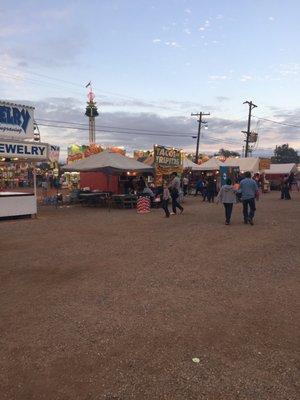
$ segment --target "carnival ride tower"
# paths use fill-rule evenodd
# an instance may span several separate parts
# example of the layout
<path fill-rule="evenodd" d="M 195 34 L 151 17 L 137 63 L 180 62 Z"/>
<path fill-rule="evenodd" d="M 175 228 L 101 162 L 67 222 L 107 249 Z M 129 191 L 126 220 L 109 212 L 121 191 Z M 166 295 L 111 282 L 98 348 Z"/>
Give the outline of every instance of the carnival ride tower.
<path fill-rule="evenodd" d="M 99 115 L 96 103 L 94 100 L 95 98 L 95 94 L 93 93 L 91 85 L 90 86 L 89 84 L 90 88 L 88 95 L 87 94 L 88 100 L 85 114 L 89 119 L 89 144 L 95 144 L 96 139 L 95 134 L 95 118 Z"/>

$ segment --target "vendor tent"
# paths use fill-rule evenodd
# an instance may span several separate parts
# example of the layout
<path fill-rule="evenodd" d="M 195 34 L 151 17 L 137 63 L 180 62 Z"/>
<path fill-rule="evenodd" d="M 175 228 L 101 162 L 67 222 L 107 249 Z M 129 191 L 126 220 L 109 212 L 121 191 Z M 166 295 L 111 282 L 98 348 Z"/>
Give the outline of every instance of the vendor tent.
<path fill-rule="evenodd" d="M 252 157 L 249 157 L 245 158 L 227 158 L 224 163 L 225 166 L 235 167 L 239 167 L 240 171 L 243 172 L 250 171 L 248 172 L 257 173 L 259 170 L 259 158 Z"/>
<path fill-rule="evenodd" d="M 287 163 L 289 164 L 271 164 L 269 169 L 264 170 L 265 174 L 270 175 L 275 175 L 288 174 L 293 173 L 291 172 L 297 173 L 297 168 L 296 164 L 292 163 Z"/>
<path fill-rule="evenodd" d="M 189 169 L 193 171 L 201 171 L 201 166 L 193 162 L 189 159 L 188 158 L 184 158 L 183 163 L 183 169 Z"/>
<path fill-rule="evenodd" d="M 219 170 L 220 166 L 224 165 L 220 160 L 214 157 L 212 157 L 207 161 L 199 165 L 199 170 L 204 171 L 212 171 Z"/>
<path fill-rule="evenodd" d="M 69 165 L 64 166 L 63 169 L 65 171 L 90 172 L 104 172 L 110 174 L 128 172 L 153 172 L 153 167 L 144 164 L 126 156 L 124 156 L 118 153 L 107 151 L 103 151 L 103 152 L 96 154 L 75 162 Z"/>

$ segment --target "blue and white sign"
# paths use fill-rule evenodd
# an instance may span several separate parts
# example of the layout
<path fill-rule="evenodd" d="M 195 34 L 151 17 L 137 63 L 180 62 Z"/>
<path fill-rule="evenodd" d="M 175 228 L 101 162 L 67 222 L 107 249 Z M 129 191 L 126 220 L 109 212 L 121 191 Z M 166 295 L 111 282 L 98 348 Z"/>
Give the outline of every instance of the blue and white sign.
<path fill-rule="evenodd" d="M 48 156 L 50 161 L 53 162 L 58 162 L 59 160 L 60 147 L 55 145 L 49 145 L 49 152 Z"/>
<path fill-rule="evenodd" d="M 0 138 L 10 138 L 22 140 L 26 139 L 30 139 L 34 137 L 34 108 L 28 106 L 11 103 L 3 101 L 0 101 Z"/>
<path fill-rule="evenodd" d="M 8 142 L 0 140 L 0 157 L 9 158 L 23 158 L 37 160 L 48 160 L 48 145 L 36 142 L 37 143 L 31 142 Z"/>

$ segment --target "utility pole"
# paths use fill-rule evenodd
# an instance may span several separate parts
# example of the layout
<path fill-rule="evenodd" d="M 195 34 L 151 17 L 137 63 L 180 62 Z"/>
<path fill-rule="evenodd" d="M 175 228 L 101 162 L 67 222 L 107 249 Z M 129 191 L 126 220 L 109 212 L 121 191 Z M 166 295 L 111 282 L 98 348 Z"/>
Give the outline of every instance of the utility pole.
<path fill-rule="evenodd" d="M 209 113 L 200 112 L 198 113 L 191 113 L 191 116 L 195 116 L 199 117 L 198 122 L 198 130 L 197 141 L 196 150 L 195 163 L 198 164 L 199 156 L 199 147 L 201 131 L 202 124 L 206 124 L 206 122 L 202 120 L 203 115 L 204 116 L 208 116 L 211 114 Z"/>
<path fill-rule="evenodd" d="M 249 141 L 251 133 L 250 129 L 251 125 L 251 114 L 253 109 L 257 107 L 252 101 L 246 101 L 242 104 L 248 104 L 249 106 L 248 120 L 247 131 L 243 131 L 241 132 L 246 134 L 246 138 L 245 143 L 246 141 L 245 150 L 245 158 L 249 157 L 248 156 L 249 150 Z"/>

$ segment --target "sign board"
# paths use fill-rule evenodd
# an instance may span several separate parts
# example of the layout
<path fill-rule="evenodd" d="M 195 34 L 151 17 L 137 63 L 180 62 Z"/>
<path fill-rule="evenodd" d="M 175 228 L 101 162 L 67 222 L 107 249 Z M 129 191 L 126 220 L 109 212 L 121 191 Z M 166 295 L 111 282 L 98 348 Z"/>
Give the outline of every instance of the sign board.
<path fill-rule="evenodd" d="M 94 154 L 98 154 L 104 150 L 100 146 L 96 144 L 86 145 L 80 145 L 74 144 L 69 147 L 68 146 L 67 152 L 68 150 L 67 164 L 84 158 Z"/>
<path fill-rule="evenodd" d="M 256 143 L 258 138 L 258 134 L 254 132 L 251 132 L 249 136 L 249 143 Z"/>
<path fill-rule="evenodd" d="M 154 146 L 154 162 L 156 166 L 165 167 L 181 167 L 183 162 L 181 150 L 172 148 L 168 148 L 163 146 Z"/>
<path fill-rule="evenodd" d="M 0 102 L 0 138 L 17 139 L 19 140 L 32 139 L 34 138 L 34 108 L 32 107 L 1 101 Z"/>
<path fill-rule="evenodd" d="M 239 167 L 220 166 L 220 172 L 221 182 L 221 186 L 225 185 L 226 183 L 226 181 L 229 177 L 232 181 L 233 184 L 235 180 L 239 173 L 240 172 Z"/>
<path fill-rule="evenodd" d="M 269 158 L 260 158 L 259 161 L 259 171 L 261 171 L 265 170 L 270 169 L 271 161 L 271 159 Z"/>
<path fill-rule="evenodd" d="M 48 160 L 48 145 L 36 142 L 37 143 L 31 142 L 15 142 L 1 141 L 0 139 L 0 157 L 9 158 L 19 158 L 37 160 Z"/>
<path fill-rule="evenodd" d="M 49 151 L 48 156 L 50 161 L 53 162 L 58 162 L 59 160 L 60 147 L 58 146 L 53 145 L 49 145 Z"/>

